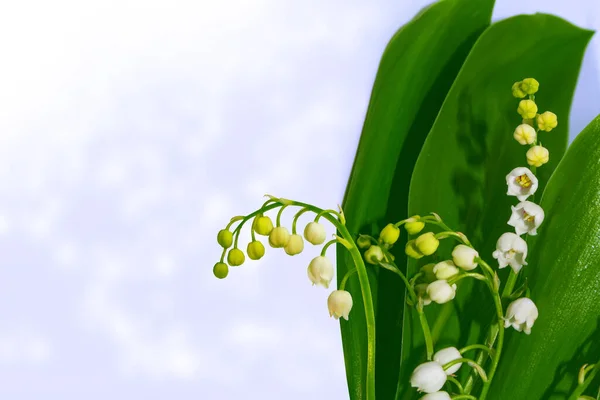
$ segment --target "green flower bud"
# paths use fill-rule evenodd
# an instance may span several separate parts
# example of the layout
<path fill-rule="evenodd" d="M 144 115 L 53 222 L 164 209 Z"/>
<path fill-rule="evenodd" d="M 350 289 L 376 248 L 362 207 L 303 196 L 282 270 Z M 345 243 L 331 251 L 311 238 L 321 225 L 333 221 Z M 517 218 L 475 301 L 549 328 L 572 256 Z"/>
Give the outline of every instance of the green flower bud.
<path fill-rule="evenodd" d="M 400 229 L 391 223 L 386 225 L 380 234 L 380 240 L 384 243 L 388 245 L 393 245 L 398 239 L 400 235 Z"/>
<path fill-rule="evenodd" d="M 416 246 L 415 240 L 412 240 L 408 241 L 405 248 L 405 252 L 407 256 L 417 259 L 419 259 L 423 257 L 423 255 L 418 249 Z"/>
<path fill-rule="evenodd" d="M 518 107 L 517 111 L 521 116 L 524 119 L 531 119 L 535 117 L 537 113 L 538 109 L 538 108 L 535 102 L 527 99 L 528 100 L 521 100 Z"/>
<path fill-rule="evenodd" d="M 439 245 L 439 241 L 432 232 L 428 232 L 421 235 L 415 240 L 415 246 L 421 254 L 428 256 L 434 253 L 437 249 Z"/>
<path fill-rule="evenodd" d="M 265 236 L 269 235 L 273 229 L 273 224 L 271 220 L 268 216 L 260 215 L 262 216 L 259 216 L 254 219 L 253 228 L 256 233 L 260 235 Z"/>
<path fill-rule="evenodd" d="M 530 166 L 540 167 L 549 161 L 549 151 L 545 147 L 538 145 L 532 147 L 528 150 L 526 154 L 527 162 Z"/>
<path fill-rule="evenodd" d="M 548 132 L 550 131 L 557 126 L 557 116 L 553 113 L 549 111 L 547 111 L 537 116 L 537 123 L 540 130 Z"/>
<path fill-rule="evenodd" d="M 359 236 L 356 242 L 359 248 L 364 249 L 366 249 L 370 247 L 371 245 L 371 241 L 368 236 L 359 235 Z"/>
<path fill-rule="evenodd" d="M 222 262 L 219 262 L 214 265 L 213 269 L 213 273 L 216 278 L 220 279 L 224 279 L 228 274 L 229 270 L 228 265 Z"/>
<path fill-rule="evenodd" d="M 434 281 L 438 279 L 433 271 L 435 266 L 435 264 L 433 263 L 432 263 L 424 265 L 419 272 L 423 273 L 424 280 L 429 283 Z"/>
<path fill-rule="evenodd" d="M 522 82 L 518 81 L 520 82 L 515 82 L 512 87 L 512 95 L 516 98 L 523 98 L 527 95 L 526 94 L 521 88 L 521 84 Z"/>
<path fill-rule="evenodd" d="M 384 255 L 382 250 L 380 246 L 372 245 L 364 254 L 365 259 L 368 263 L 377 265 L 380 262 L 384 259 Z"/>
<path fill-rule="evenodd" d="M 410 218 L 409 218 L 405 224 L 405 228 L 408 233 L 408 234 L 413 235 L 417 234 L 422 231 L 425 225 L 426 224 L 420 221 L 419 222 L 420 216 L 414 216 Z"/>
<path fill-rule="evenodd" d="M 288 243 L 285 245 L 284 250 L 287 254 L 291 256 L 296 255 L 302 252 L 304 248 L 304 242 L 302 236 L 301 236 L 297 234 L 294 234 L 289 237 Z"/>
<path fill-rule="evenodd" d="M 250 242 L 247 247 L 247 253 L 250 259 L 253 260 L 258 260 L 264 256 L 265 252 L 265 248 L 263 244 L 259 241 L 255 240 Z"/>
<path fill-rule="evenodd" d="M 237 248 L 232 248 L 228 253 L 227 259 L 230 266 L 239 266 L 243 264 L 245 260 L 245 256 L 243 252 L 239 249 Z"/>
<path fill-rule="evenodd" d="M 274 227 L 269 236 L 269 243 L 271 247 L 278 248 L 282 248 L 286 246 L 289 241 L 290 237 L 288 230 L 284 227 Z"/>
<path fill-rule="evenodd" d="M 233 240 L 233 236 L 232 232 L 226 229 L 223 229 L 218 232 L 217 239 L 218 244 L 224 248 L 229 248 L 232 244 Z"/>
<path fill-rule="evenodd" d="M 535 94 L 538 91 L 539 87 L 539 83 L 536 79 L 532 78 L 525 78 L 520 84 L 520 89 L 524 92 L 529 95 Z"/>

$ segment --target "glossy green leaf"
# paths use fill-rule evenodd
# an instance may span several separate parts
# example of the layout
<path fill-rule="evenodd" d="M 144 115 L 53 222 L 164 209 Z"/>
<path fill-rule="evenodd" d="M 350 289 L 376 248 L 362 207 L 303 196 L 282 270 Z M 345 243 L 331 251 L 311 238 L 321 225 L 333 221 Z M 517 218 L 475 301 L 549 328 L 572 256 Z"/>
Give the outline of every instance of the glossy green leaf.
<path fill-rule="evenodd" d="M 506 176 L 514 167 L 526 166 L 525 149 L 512 138 L 512 133 L 521 120 L 516 111 L 518 102 L 511 94 L 511 84 L 527 77 L 535 77 L 541 84 L 535 99 L 541 111 L 551 110 L 559 116 L 559 127 L 550 133 L 540 133 L 541 143 L 550 150 L 550 162 L 539 169 L 540 193 L 565 150 L 568 136 L 567 130 L 569 110 L 584 50 L 591 34 L 555 16 L 538 14 L 517 16 L 494 24 L 480 36 L 459 74 L 427 138 L 414 170 L 409 197 L 409 215 L 436 212 L 454 229 L 464 232 L 485 259 L 490 260 L 496 241 L 501 234 L 510 230 L 507 224 L 512 206 L 518 202 L 515 198 L 506 196 Z M 436 349 L 451 345 L 458 347 L 471 343 L 482 343 L 493 316 L 493 308 L 489 293 L 484 285 L 462 280 L 455 301 L 442 306 L 434 304 L 425 308 L 436 340 Z M 422 332 L 413 311 L 404 320 L 403 355 L 399 397 L 403 399 L 416 398 L 418 394 L 408 386 L 409 373 L 425 358 Z M 451 248 L 455 243 L 447 239 L 436 255 L 442 259 L 450 258 Z M 418 263 L 410 261 L 408 265 L 409 274 L 413 274 L 421 264 L 434 261 L 436 257 L 426 257 Z M 460 372 L 467 373 L 469 369 L 463 368 Z M 503 270 L 501 279 L 507 275 Z"/>
<path fill-rule="evenodd" d="M 576 138 L 550 180 L 542 198 L 541 205 L 545 211 L 546 219 L 532 242 L 529 264 L 524 271 L 530 283 L 531 297 L 538 306 L 539 316 L 530 336 L 510 331 L 504 354 L 489 399 L 527 398 L 538 399 L 566 399 L 577 384 L 577 373 L 584 364 L 592 364 L 600 361 L 600 247 L 598 241 L 600 237 L 600 117 L 598 117 Z"/>
<path fill-rule="evenodd" d="M 384 52 L 375 82 L 361 138 L 343 204 L 350 233 L 371 233 L 377 235 L 378 229 L 384 221 L 397 220 L 405 217 L 409 181 L 416 158 L 446 95 L 475 40 L 490 22 L 493 1 L 446 0 L 428 7 L 395 34 Z M 370 268 L 372 289 L 377 308 L 377 397 L 381 399 L 393 398 L 396 388 L 399 367 L 404 291 L 400 280 L 390 272 Z M 349 322 L 341 321 L 343 344 L 350 395 L 351 399 L 364 399 L 364 382 L 366 371 L 366 332 L 363 305 L 357 279 L 351 278 L 347 286 L 355 302 Z M 342 248 L 338 253 L 338 285 L 352 263 L 346 251 Z"/>

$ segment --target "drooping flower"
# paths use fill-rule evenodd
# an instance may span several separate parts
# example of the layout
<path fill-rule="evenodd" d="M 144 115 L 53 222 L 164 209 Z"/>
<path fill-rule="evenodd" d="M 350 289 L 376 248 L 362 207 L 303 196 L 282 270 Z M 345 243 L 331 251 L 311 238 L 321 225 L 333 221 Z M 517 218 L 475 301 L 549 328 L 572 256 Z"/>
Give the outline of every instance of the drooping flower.
<path fill-rule="evenodd" d="M 448 260 L 437 263 L 433 268 L 433 272 L 438 280 L 447 280 L 459 274 L 460 271 L 451 260 Z"/>
<path fill-rule="evenodd" d="M 430 263 L 421 267 L 420 271 L 423 275 L 425 281 L 430 282 L 431 282 L 438 279 L 437 278 L 434 272 L 434 269 L 436 264 L 432 263 Z"/>
<path fill-rule="evenodd" d="M 428 285 L 426 290 L 429 297 L 432 301 L 441 304 L 447 303 L 455 298 L 457 286 L 456 284 L 451 285 L 445 280 L 436 280 Z"/>
<path fill-rule="evenodd" d="M 261 215 L 261 216 L 256 217 L 253 224 L 253 228 L 256 233 L 260 235 L 265 236 L 269 235 L 273 229 L 273 224 L 271 220 L 268 216 Z"/>
<path fill-rule="evenodd" d="M 526 156 L 528 164 L 532 166 L 539 167 L 545 164 L 549 161 L 549 151 L 545 147 L 538 145 L 532 147 L 527 151 Z"/>
<path fill-rule="evenodd" d="M 410 379 L 411 387 L 416 388 L 419 392 L 434 393 L 440 390 L 447 380 L 447 376 L 441 365 L 433 360 L 419 365 L 413 372 Z"/>
<path fill-rule="evenodd" d="M 537 229 L 542 223 L 544 219 L 544 210 L 538 205 L 529 201 L 522 201 L 515 206 L 511 206 L 512 212 L 511 216 L 508 222 L 509 225 L 514 227 L 517 235 L 521 235 L 525 233 L 532 235 L 537 235 Z"/>
<path fill-rule="evenodd" d="M 287 244 L 285 245 L 284 250 L 286 254 L 291 255 L 291 256 L 296 255 L 302 252 L 304 248 L 304 242 L 302 236 L 301 236 L 297 234 L 294 234 L 290 236 L 290 237 Z"/>
<path fill-rule="evenodd" d="M 521 144 L 521 145 L 525 145 L 534 143 L 537 139 L 537 134 L 534 128 L 530 124 L 524 123 L 516 127 L 513 136 L 517 142 Z"/>
<path fill-rule="evenodd" d="M 526 260 L 528 249 L 526 241 L 516 234 L 511 232 L 508 232 L 501 235 L 497 242 L 496 249 L 492 254 L 494 258 L 498 260 L 500 270 L 508 265 L 512 268 L 515 273 L 518 273 L 523 266 L 527 264 Z"/>
<path fill-rule="evenodd" d="M 540 130 L 548 132 L 557 126 L 557 115 L 549 111 L 545 112 L 537 116 L 537 123 Z"/>
<path fill-rule="evenodd" d="M 228 265 L 222 262 L 219 262 L 215 264 L 213 268 L 213 275 L 219 279 L 223 279 L 227 277 L 229 270 Z"/>
<path fill-rule="evenodd" d="M 424 306 L 429 305 L 432 301 L 427 292 L 428 283 L 422 283 L 420 284 L 415 285 L 415 290 L 417 297 L 421 298 Z"/>
<path fill-rule="evenodd" d="M 333 265 L 329 259 L 323 256 L 316 256 L 310 263 L 307 270 L 308 276 L 313 285 L 320 285 L 328 289 L 330 283 L 333 278 L 334 274 L 334 269 Z"/>
<path fill-rule="evenodd" d="M 531 119 L 535 117 L 537 113 L 538 109 L 538 108 L 535 102 L 531 100 L 527 99 L 519 101 L 519 105 L 517 111 L 521 116 L 524 119 Z"/>
<path fill-rule="evenodd" d="M 229 265 L 234 266 L 239 266 L 243 264 L 245 260 L 245 256 L 243 252 L 239 249 L 237 248 L 232 248 L 228 253 L 227 258 Z"/>
<path fill-rule="evenodd" d="M 450 396 L 447 392 L 443 391 L 437 391 L 439 392 L 430 393 L 420 398 L 422 399 L 419 400 L 452 400 Z"/>
<path fill-rule="evenodd" d="M 304 236 L 306 240 L 310 243 L 314 245 L 319 245 L 323 243 L 326 238 L 326 234 L 325 227 L 321 224 L 317 222 L 311 222 L 306 225 L 304 232 Z"/>
<path fill-rule="evenodd" d="M 526 94 L 521 88 L 521 81 L 517 82 L 515 82 L 512 87 L 512 95 L 516 98 L 523 98 L 527 95 Z"/>
<path fill-rule="evenodd" d="M 408 234 L 413 235 L 417 234 L 422 231 L 423 227 L 424 229 L 425 223 L 421 221 L 420 220 L 420 216 L 416 215 L 408 219 L 404 226 Z"/>
<path fill-rule="evenodd" d="M 232 244 L 233 240 L 233 236 L 232 232 L 227 229 L 223 229 L 218 232 L 217 239 L 218 244 L 225 249 L 230 247 Z"/>
<path fill-rule="evenodd" d="M 455 360 L 462 358 L 462 356 L 458 349 L 454 347 L 448 347 L 443 349 L 442 349 L 437 352 L 433 355 L 433 360 L 437 362 L 443 366 L 448 363 Z M 447 375 L 451 375 L 455 373 L 459 370 L 463 363 L 458 363 L 454 365 L 445 370 Z"/>
<path fill-rule="evenodd" d="M 371 242 L 370 238 L 364 235 L 359 235 L 358 240 L 357 238 L 356 243 L 360 249 L 366 249 L 370 247 L 371 246 Z"/>
<path fill-rule="evenodd" d="M 538 187 L 538 179 L 527 167 L 517 167 L 510 172 L 506 177 L 506 181 L 508 188 L 507 195 L 512 196 L 516 196 L 521 201 L 525 200 L 536 192 Z"/>
<path fill-rule="evenodd" d="M 364 255 L 365 259 L 368 263 L 376 265 L 384 259 L 384 255 L 382 250 L 380 246 L 372 245 L 365 251 Z"/>
<path fill-rule="evenodd" d="M 421 235 L 415 239 L 415 246 L 420 253 L 426 256 L 433 254 L 437 249 L 439 245 L 439 241 L 432 232 L 428 232 Z"/>
<path fill-rule="evenodd" d="M 518 331 L 523 331 L 527 334 L 530 334 L 535 321 L 538 317 L 538 310 L 535 304 L 531 299 L 524 297 L 511 302 L 507 309 L 505 321 L 505 328 L 511 326 Z"/>
<path fill-rule="evenodd" d="M 284 227 L 276 227 L 272 229 L 269 235 L 269 243 L 272 247 L 277 248 L 282 248 L 286 246 L 290 238 L 289 231 Z"/>
<path fill-rule="evenodd" d="M 384 243 L 388 245 L 393 245 L 398 239 L 400 235 L 400 229 L 393 224 L 392 225 L 391 223 L 386 225 L 380 234 L 380 240 Z"/>
<path fill-rule="evenodd" d="M 334 290 L 329 296 L 327 302 L 330 317 L 334 317 L 335 319 L 339 319 L 341 317 L 348 320 L 351 309 L 353 305 L 352 297 L 350 293 L 344 290 Z"/>
<path fill-rule="evenodd" d="M 520 82 L 520 87 L 522 91 L 529 95 L 535 94 L 538 91 L 539 87 L 539 83 L 536 79 L 532 78 L 527 78 Z"/>
<path fill-rule="evenodd" d="M 423 257 L 424 256 L 419 250 L 416 246 L 415 240 L 409 240 L 406 244 L 405 248 L 405 252 L 407 256 L 417 259 L 419 259 Z"/>
<path fill-rule="evenodd" d="M 247 251 L 248 255 L 251 260 L 258 260 L 264 256 L 265 252 L 265 248 L 263 244 L 259 241 L 255 240 L 250 242 L 247 247 Z"/>
<path fill-rule="evenodd" d="M 455 265 L 467 271 L 472 270 L 476 268 L 478 264 L 475 260 L 479 256 L 478 252 L 474 249 L 466 245 L 460 244 L 455 247 L 452 253 L 453 261 Z"/>

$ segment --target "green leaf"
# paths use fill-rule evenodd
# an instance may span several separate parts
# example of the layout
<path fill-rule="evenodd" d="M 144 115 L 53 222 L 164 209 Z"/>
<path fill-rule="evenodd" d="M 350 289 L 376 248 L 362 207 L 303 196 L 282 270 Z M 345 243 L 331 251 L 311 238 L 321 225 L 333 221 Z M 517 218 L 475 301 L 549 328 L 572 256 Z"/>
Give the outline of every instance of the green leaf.
<path fill-rule="evenodd" d="M 530 282 L 531 296 L 539 309 L 539 316 L 529 336 L 507 330 L 508 338 L 496 377 L 491 388 L 489 399 L 525 398 L 542 399 L 566 399 L 576 386 L 579 369 L 585 364 L 592 364 L 600 361 L 600 120 L 598 116 L 575 140 L 550 180 L 542 198 L 541 205 L 545 212 L 546 218 L 532 244 L 529 265 L 523 269 Z"/>
<path fill-rule="evenodd" d="M 535 99 L 541 112 L 551 110 L 559 116 L 559 127 L 549 133 L 540 133 L 541 143 L 550 150 L 550 162 L 539 169 L 540 193 L 565 150 L 568 136 L 567 130 L 569 110 L 584 50 L 592 34 L 554 16 L 537 14 L 517 16 L 494 24 L 481 35 L 464 64 L 427 138 L 414 170 L 409 197 L 409 215 L 437 212 L 450 227 L 466 234 L 484 259 L 489 260 L 499 235 L 510 230 L 507 224 L 515 198 L 506 196 L 506 176 L 514 167 L 527 166 L 525 155 L 527 148 L 518 144 L 511 136 L 521 119 L 516 110 L 519 101 L 511 96 L 512 83 L 527 77 L 535 77 L 541 84 Z M 442 306 L 434 304 L 425 308 L 431 325 L 437 349 L 447 346 L 459 347 L 472 343 L 482 343 L 493 316 L 491 297 L 485 285 L 464 279 L 460 283 L 455 301 Z M 423 335 L 413 311 L 404 320 L 402 368 L 400 380 L 402 399 L 417 397 L 416 392 L 408 384 L 410 373 L 424 358 Z M 450 258 L 451 249 L 456 243 L 447 238 L 438 251 L 439 260 Z M 435 257 L 426 257 L 418 264 L 412 260 L 407 264 L 410 276 L 423 264 L 435 261 Z M 504 269 L 499 277 L 504 281 L 507 273 Z M 465 367 L 460 373 L 469 373 Z"/>
<path fill-rule="evenodd" d="M 493 0 L 474 1 L 468 0 L 446 0 L 428 7 L 395 34 L 384 52 L 376 78 L 361 138 L 343 204 L 350 232 L 355 235 L 361 232 L 376 235 L 387 221 L 403 219 L 407 205 L 408 186 L 416 158 L 446 95 L 475 40 L 490 22 Z M 389 271 L 377 271 L 371 267 L 371 284 L 377 308 L 377 397 L 383 399 L 393 398 L 396 388 L 399 367 L 404 291 L 401 280 Z M 357 278 L 353 277 L 348 282 L 347 289 L 352 293 L 355 304 L 349 322 L 341 321 L 343 344 L 350 395 L 351 399 L 363 399 L 366 368 L 366 333 L 364 311 Z M 338 285 L 352 263 L 345 249 L 338 249 Z M 398 262 L 403 265 L 403 255 L 400 251 Z"/>

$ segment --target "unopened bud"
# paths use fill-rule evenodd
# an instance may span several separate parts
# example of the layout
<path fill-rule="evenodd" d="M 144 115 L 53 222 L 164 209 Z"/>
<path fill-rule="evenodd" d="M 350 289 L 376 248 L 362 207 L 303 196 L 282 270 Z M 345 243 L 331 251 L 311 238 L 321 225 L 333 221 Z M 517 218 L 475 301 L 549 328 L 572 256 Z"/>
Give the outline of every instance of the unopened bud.
<path fill-rule="evenodd" d="M 265 248 L 263 244 L 259 241 L 253 241 L 248 244 L 247 249 L 248 257 L 252 260 L 258 260 L 264 256 L 265 252 Z"/>
<path fill-rule="evenodd" d="M 233 236 L 232 232 L 227 229 L 223 229 L 218 232 L 217 239 L 218 244 L 225 249 L 230 247 L 232 244 L 233 240 Z"/>

